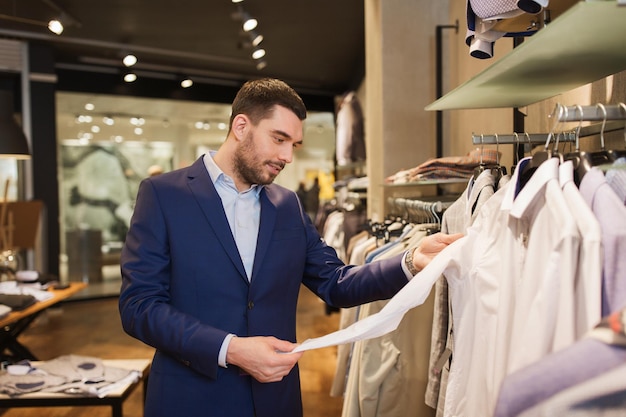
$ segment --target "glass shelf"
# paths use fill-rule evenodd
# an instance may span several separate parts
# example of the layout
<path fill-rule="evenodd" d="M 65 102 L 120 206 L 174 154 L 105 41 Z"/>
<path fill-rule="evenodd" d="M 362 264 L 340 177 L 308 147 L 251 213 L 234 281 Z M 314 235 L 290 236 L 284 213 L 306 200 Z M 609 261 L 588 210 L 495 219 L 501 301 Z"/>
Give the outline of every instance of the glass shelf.
<path fill-rule="evenodd" d="M 486 108 L 521 107 L 543 100 L 622 71 L 626 69 L 626 8 L 613 1 L 582 1 L 571 7 L 552 22 L 478 75 L 427 106 L 426 110 L 438 110 Z"/>

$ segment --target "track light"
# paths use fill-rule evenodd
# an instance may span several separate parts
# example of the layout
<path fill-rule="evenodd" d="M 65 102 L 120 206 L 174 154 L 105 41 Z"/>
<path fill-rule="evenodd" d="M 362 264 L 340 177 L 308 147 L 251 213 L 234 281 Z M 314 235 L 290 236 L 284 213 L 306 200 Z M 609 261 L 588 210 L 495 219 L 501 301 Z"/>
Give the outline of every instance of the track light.
<path fill-rule="evenodd" d="M 247 32 L 251 31 L 257 27 L 258 23 L 258 21 L 254 18 L 250 17 L 245 11 L 242 15 L 243 17 L 243 24 L 242 26 L 244 31 Z"/>
<path fill-rule="evenodd" d="M 264 49 L 255 49 L 252 54 L 252 58 L 255 59 L 259 59 L 265 56 L 266 53 Z"/>
<path fill-rule="evenodd" d="M 137 59 L 135 55 L 131 54 L 127 54 L 123 59 L 123 63 L 126 67 L 130 67 L 136 64 L 137 63 Z"/>
<path fill-rule="evenodd" d="M 254 47 L 258 46 L 263 40 L 264 39 L 263 35 L 259 34 L 258 33 L 254 31 L 250 31 L 250 33 L 251 45 Z"/>
<path fill-rule="evenodd" d="M 126 73 L 123 78 L 125 82 L 130 83 L 136 81 L 137 77 L 135 73 L 129 72 L 130 73 Z"/>
<path fill-rule="evenodd" d="M 193 85 L 193 81 L 191 78 L 187 77 L 186 77 L 182 79 L 180 84 L 182 88 L 188 88 L 192 86 Z"/>
<path fill-rule="evenodd" d="M 64 27 L 61 21 L 57 19 L 51 19 L 48 23 L 48 29 L 53 33 L 57 35 L 61 35 L 64 29 Z"/>
<path fill-rule="evenodd" d="M 266 55 L 266 51 L 258 46 L 264 41 L 264 36 L 255 31 L 258 24 L 257 20 L 253 18 L 245 11 L 241 5 L 237 5 L 237 12 L 232 14 L 232 18 L 241 22 L 244 31 L 241 35 L 245 35 L 246 39 L 239 43 L 240 47 L 252 48 L 253 50 L 251 55 L 254 60 L 258 60 L 262 58 Z M 256 63 L 257 69 L 263 69 L 267 65 L 265 61 Z M 232 0 L 233 3 L 239 3 L 238 1 Z"/>

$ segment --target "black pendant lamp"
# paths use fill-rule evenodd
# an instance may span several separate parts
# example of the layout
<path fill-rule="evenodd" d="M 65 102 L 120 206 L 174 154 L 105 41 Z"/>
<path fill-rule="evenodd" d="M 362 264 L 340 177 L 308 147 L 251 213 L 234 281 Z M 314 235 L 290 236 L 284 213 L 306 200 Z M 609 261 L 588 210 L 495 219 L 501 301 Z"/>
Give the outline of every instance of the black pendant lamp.
<path fill-rule="evenodd" d="M 13 96 L 11 92 L 4 90 L 0 90 L 0 158 L 29 159 L 30 155 L 27 139 L 23 131 L 14 118 Z"/>

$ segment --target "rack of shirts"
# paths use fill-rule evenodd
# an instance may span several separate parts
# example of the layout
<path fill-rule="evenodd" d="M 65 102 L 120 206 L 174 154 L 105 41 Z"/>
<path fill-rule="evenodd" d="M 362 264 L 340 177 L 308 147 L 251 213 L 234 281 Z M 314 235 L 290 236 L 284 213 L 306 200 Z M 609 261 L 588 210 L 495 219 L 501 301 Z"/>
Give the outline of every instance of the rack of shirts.
<path fill-rule="evenodd" d="M 512 176 L 503 176 L 497 184 L 491 170 L 486 170 L 470 180 L 464 194 L 443 214 L 442 231 L 449 233 L 461 232 L 467 235 L 446 250 L 446 264 L 435 286 L 435 306 L 430 354 L 430 369 L 426 401 L 440 416 L 539 416 L 549 408 L 539 406 L 567 389 L 581 394 L 576 388 L 594 378 L 611 378 L 610 373 L 626 363 L 626 343 L 621 335 L 626 305 L 626 259 L 622 256 L 626 249 L 626 173 L 623 160 L 602 162 L 603 169 L 591 163 L 577 182 L 575 160 L 558 152 L 556 126 L 566 121 L 602 121 L 599 134 L 602 138 L 608 119 L 626 120 L 626 105 L 606 105 L 565 107 L 559 105 L 553 114 L 555 127 L 547 136 L 545 149 L 518 161 Z M 609 330 L 597 331 L 603 319 L 614 324 Z M 602 396 L 590 398 L 588 394 L 580 399 L 588 404 Z M 578 145 L 581 129 L 576 128 L 574 140 Z M 594 412 L 601 416 L 602 409 L 596 401 Z M 620 179 L 610 183 L 611 174 Z M 623 397 L 626 391 L 623 387 L 618 393 Z"/>
<path fill-rule="evenodd" d="M 491 168 L 469 179 L 466 191 L 443 212 L 441 230 L 448 233 L 463 232 L 465 236 L 448 246 L 390 300 L 363 305 L 353 316 L 357 322 L 316 343 L 319 348 L 330 341 L 351 347 L 343 364 L 345 375 L 343 416 L 416 415 L 428 414 L 410 393 L 424 392 L 420 375 L 427 374 L 426 403 L 442 416 L 544 417 L 556 409 L 585 410 L 584 416 L 622 415 L 626 387 L 612 385 L 626 365 L 626 229 L 626 181 L 608 181 L 611 172 L 624 178 L 626 160 L 615 161 L 616 165 L 591 166 L 578 185 L 574 180 L 574 163 L 549 147 L 558 136 L 552 129 L 544 150 L 519 160 L 512 174 L 494 178 Z M 427 228 L 422 225 L 404 230 L 395 242 L 386 243 L 380 255 L 398 255 L 407 247 L 418 244 Z M 425 340 L 430 357 L 428 369 L 420 369 Z M 433 318 L 431 340 L 421 333 L 431 331 L 423 322 L 428 317 Z M 446 282 L 442 288 L 432 297 L 432 287 Z M 534 165 L 536 155 L 545 153 L 539 164 Z M 438 307 L 433 314 L 433 297 Z"/>
<path fill-rule="evenodd" d="M 424 390 L 427 381 L 428 341 L 430 330 L 428 324 L 432 319 L 432 299 L 421 308 L 414 309 L 405 316 L 397 330 L 382 337 L 338 346 L 337 365 L 331 395 L 345 397 L 341 417 L 353 417 L 403 415 L 422 415 L 429 410 L 419 396 L 406 394 Z M 357 265 L 372 262 L 401 254 L 409 248 L 416 246 L 423 237 L 440 229 L 442 215 L 456 197 L 438 196 L 430 200 L 426 198 L 388 198 L 388 217 L 382 222 L 369 221 L 368 227 L 352 239 L 346 252 L 349 256 L 349 263 Z M 348 309 L 341 309 L 340 327 L 344 328 L 381 310 L 388 301 L 383 300 Z"/>

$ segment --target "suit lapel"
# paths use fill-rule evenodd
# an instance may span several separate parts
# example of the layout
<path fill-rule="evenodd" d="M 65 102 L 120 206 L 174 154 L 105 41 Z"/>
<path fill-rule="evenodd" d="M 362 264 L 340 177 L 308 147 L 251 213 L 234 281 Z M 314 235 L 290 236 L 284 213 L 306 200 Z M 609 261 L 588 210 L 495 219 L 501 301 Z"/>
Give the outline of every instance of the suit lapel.
<path fill-rule="evenodd" d="M 225 214 L 220 198 L 208 173 L 201 156 L 189 169 L 188 180 L 188 185 L 195 198 L 196 198 L 208 222 L 216 235 L 218 240 L 245 282 L 248 283 L 247 276 Z"/>

